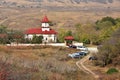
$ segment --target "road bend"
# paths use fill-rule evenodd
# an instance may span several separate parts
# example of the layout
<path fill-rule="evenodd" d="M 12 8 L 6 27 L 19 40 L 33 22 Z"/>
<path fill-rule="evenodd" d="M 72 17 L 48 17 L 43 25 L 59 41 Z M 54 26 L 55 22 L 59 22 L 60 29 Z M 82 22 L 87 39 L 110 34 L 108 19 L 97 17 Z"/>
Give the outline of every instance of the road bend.
<path fill-rule="evenodd" d="M 80 60 L 76 62 L 77 67 L 83 71 L 84 72 L 88 74 L 92 74 L 94 78 L 97 78 L 98 80 L 99 76 L 100 75 L 98 75 L 88 68 L 84 65 L 85 61 L 89 60 L 90 54 L 89 54 Z"/>

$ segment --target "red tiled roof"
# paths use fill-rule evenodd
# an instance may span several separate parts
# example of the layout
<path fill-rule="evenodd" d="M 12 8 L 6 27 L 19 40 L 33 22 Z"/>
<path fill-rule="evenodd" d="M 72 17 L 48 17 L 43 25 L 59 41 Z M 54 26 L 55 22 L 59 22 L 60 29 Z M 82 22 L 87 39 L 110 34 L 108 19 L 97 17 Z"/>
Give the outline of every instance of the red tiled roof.
<path fill-rule="evenodd" d="M 41 22 L 44 23 L 48 23 L 49 21 L 47 17 L 48 16 L 44 16 L 44 17 Z"/>
<path fill-rule="evenodd" d="M 34 29 L 29 29 L 25 31 L 25 34 L 57 34 L 57 32 L 51 29 L 49 30 L 51 31 L 42 31 L 42 29 L 40 28 L 32 28 Z"/>
<path fill-rule="evenodd" d="M 66 35 L 65 40 L 74 40 L 74 37 L 72 36 L 67 36 Z"/>

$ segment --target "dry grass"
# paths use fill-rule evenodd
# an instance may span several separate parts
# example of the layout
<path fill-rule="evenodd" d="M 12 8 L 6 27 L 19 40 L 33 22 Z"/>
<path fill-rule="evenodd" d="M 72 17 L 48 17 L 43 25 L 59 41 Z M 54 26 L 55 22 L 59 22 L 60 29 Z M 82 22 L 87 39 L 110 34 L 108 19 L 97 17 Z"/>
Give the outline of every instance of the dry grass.
<path fill-rule="evenodd" d="M 86 24 L 87 23 L 92 23 L 99 19 L 101 19 L 101 18 L 106 16 L 110 16 L 115 18 L 120 17 L 120 12 L 113 12 L 115 11 L 107 12 L 103 12 L 87 11 L 71 12 L 55 12 L 49 11 L 48 10 L 47 15 L 50 20 L 51 21 L 57 25 L 51 26 L 52 28 L 57 30 L 57 31 L 61 28 L 67 29 L 69 28 L 70 30 L 74 30 L 75 24 L 78 23 Z M 0 9 L 1 15 L 1 19 L 0 21 L 2 21 L 2 20 L 7 18 L 9 20 L 6 20 L 3 24 L 9 27 L 10 29 L 25 30 L 29 28 L 33 28 L 42 26 L 39 24 L 41 23 L 40 21 L 43 17 L 45 14 L 46 13 L 42 12 L 38 9 L 26 9 L 28 10 L 24 9 L 21 10 L 17 9 L 11 9 L 13 8 L 9 9 L 4 8 Z M 8 13 L 9 11 L 9 15 Z"/>
<path fill-rule="evenodd" d="M 104 80 L 119 80 L 120 78 L 120 73 L 116 73 L 116 74 L 109 75 L 105 75 L 103 76 Z"/>
<path fill-rule="evenodd" d="M 93 62 L 95 61 L 88 61 L 84 63 L 86 64 L 85 65 L 90 69 L 96 73 L 98 75 L 99 75 L 101 80 L 119 80 L 120 78 L 120 72 L 118 73 L 112 74 L 108 74 L 106 73 L 109 68 L 114 67 L 118 69 L 116 70 L 120 70 L 120 67 L 119 66 L 115 66 L 111 65 L 105 67 L 95 66 L 94 66 Z"/>
<path fill-rule="evenodd" d="M 29 74 L 31 75 L 29 75 L 32 80 L 46 80 L 44 79 L 51 80 L 72 80 L 70 79 L 77 80 L 87 80 L 88 77 L 90 80 L 94 80 L 92 76 L 84 73 L 79 70 L 75 64 L 75 61 L 76 63 L 77 59 L 71 59 L 66 56 L 70 53 L 76 52 L 76 49 L 70 49 L 62 47 L 43 46 L 39 46 L 31 47 L 32 46 L 24 47 L 21 46 L 17 47 L 12 47 L 0 46 L 0 51 L 1 49 L 0 56 L 0 60 L 5 63 L 7 64 L 9 63 L 10 65 L 8 66 L 12 66 L 13 71 L 16 72 L 16 69 L 19 74 L 24 75 L 23 73 Z M 26 80 L 29 80 L 27 75 L 25 75 L 27 78 Z M 25 79 L 22 79 L 20 80 L 24 80 Z M 23 72 L 21 72 L 22 70 Z M 14 80 L 16 80 L 15 78 Z M 15 68 L 15 71 L 14 70 Z M 22 73 L 19 73 L 20 72 Z"/>
<path fill-rule="evenodd" d="M 16 72 L 16 69 L 18 73 L 17 75 L 21 74 L 22 75 L 26 75 L 22 73 L 30 74 L 29 75 L 32 80 L 39 80 L 37 79 L 43 80 L 47 79 L 48 80 L 71 80 L 69 79 L 78 80 L 96 80 L 92 75 L 88 74 L 85 73 L 80 70 L 79 69 L 75 64 L 78 59 L 71 59 L 66 56 L 70 53 L 76 52 L 77 51 L 76 49 L 72 49 L 61 47 L 43 46 L 33 46 L 35 47 L 29 46 L 25 47 L 21 46 L 13 47 L 0 46 L 0 61 L 1 59 L 0 65 L 2 61 L 3 62 L 8 65 L 9 63 L 9 67 L 10 65 L 13 66 L 9 68 L 12 68 L 13 70 L 14 72 L 11 73 L 15 74 L 13 73 Z M 90 60 L 85 63 L 85 65 L 96 73 L 99 74 L 102 79 L 103 80 L 113 80 L 117 79 L 119 80 L 120 75 L 119 73 L 117 74 L 107 75 L 106 72 L 109 68 L 109 67 L 102 68 L 100 67 L 95 67 Z M 1 64 L 0 66 L 1 68 Z M 26 77 L 28 77 L 27 75 Z M 119 67 L 118 68 L 119 70 Z"/>

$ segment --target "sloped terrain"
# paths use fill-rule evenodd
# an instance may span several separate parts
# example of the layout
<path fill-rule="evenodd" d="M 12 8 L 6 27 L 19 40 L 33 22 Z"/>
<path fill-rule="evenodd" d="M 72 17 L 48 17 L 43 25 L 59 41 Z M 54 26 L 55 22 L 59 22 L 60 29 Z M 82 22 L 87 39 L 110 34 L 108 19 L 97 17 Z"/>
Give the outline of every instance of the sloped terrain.
<path fill-rule="evenodd" d="M 57 7 L 59 6 L 60 9 L 64 8 L 68 8 L 69 9 L 74 6 L 75 8 L 75 6 L 82 7 L 82 9 L 92 7 L 92 8 L 97 7 L 103 8 L 104 7 L 112 7 L 110 8 L 115 7 L 119 7 L 120 1 L 118 0 L 19 0 L 21 1 L 13 0 L 1 0 L 0 3 L 1 6 L 10 7 L 26 8 L 34 8 L 32 7 L 39 8 L 45 8 L 47 5 L 49 10 L 49 6 L 50 7 L 54 8 L 54 6 Z"/>
<path fill-rule="evenodd" d="M 55 24 L 55 25 L 51 27 L 59 31 L 59 28 L 64 28 L 68 29 L 69 28 L 70 30 L 74 30 L 75 24 L 78 23 L 92 23 L 101 18 L 105 16 L 108 16 L 115 17 L 115 18 L 120 16 L 119 11 L 120 13 L 120 0 L 19 0 L 21 1 L 15 0 L 0 0 L 0 24 L 9 27 L 10 29 L 25 30 L 29 28 L 38 27 L 42 26 L 41 25 L 40 19 L 41 20 L 43 16 L 47 14 L 49 19 Z"/>
<path fill-rule="evenodd" d="M 10 47 L 0 46 L 1 53 L 0 51 L 0 74 L 1 73 L 3 73 L 2 75 L 6 75 L 4 76 L 6 80 L 11 79 L 16 80 L 20 79 L 21 80 L 72 80 L 70 79 L 79 80 L 87 80 L 89 77 L 89 80 L 94 80 L 94 78 L 90 75 L 86 74 L 79 70 L 75 64 L 76 60 L 77 59 L 70 59 L 66 56 L 70 53 L 72 53 L 76 51 L 75 49 L 70 49 L 62 47 L 58 47 L 44 46 L 39 46 L 29 47 L 31 46 L 25 47 L 21 46 L 15 47 Z M 1 78 L 1 74 L 0 75 L 0 79 L 2 80 Z M 5 67 L 3 68 L 1 68 L 1 67 Z M 7 73 L 7 75 L 4 74 Z"/>

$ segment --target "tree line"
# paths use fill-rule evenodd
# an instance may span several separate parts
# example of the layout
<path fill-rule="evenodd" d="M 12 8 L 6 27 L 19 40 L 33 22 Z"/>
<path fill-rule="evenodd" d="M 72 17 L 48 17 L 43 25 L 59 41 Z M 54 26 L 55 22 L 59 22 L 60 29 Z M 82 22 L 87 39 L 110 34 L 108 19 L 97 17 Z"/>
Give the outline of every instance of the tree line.
<path fill-rule="evenodd" d="M 64 29 L 59 29 L 58 33 L 57 37 L 58 35 L 58 39 L 57 42 L 64 42 L 65 35 L 66 36 L 73 36 L 75 39 L 75 41 L 80 42 L 82 42 L 86 44 L 90 44 L 99 45 L 103 43 L 103 42 L 111 37 L 112 33 L 116 31 L 120 26 L 120 18 L 117 18 L 115 19 L 111 17 L 104 17 L 100 20 L 95 21 L 97 22 L 91 24 L 89 23 L 88 23 L 84 25 L 83 25 L 79 23 L 75 25 L 75 31 L 70 30 L 66 30 L 63 28 Z M 23 43 L 42 43 L 42 36 L 34 36 L 32 40 L 30 40 L 24 39 L 24 32 L 13 30 L 6 29 L 8 28 L 2 25 L 0 25 L 0 43 L 3 44 L 14 42 Z"/>
<path fill-rule="evenodd" d="M 6 29 L 8 28 L 2 25 L 0 25 L 0 44 L 5 44 L 13 42 L 23 42 L 24 40 L 23 33 L 20 31 L 12 30 Z"/>
<path fill-rule="evenodd" d="M 120 65 L 120 60 L 119 62 L 120 58 L 120 49 L 119 51 L 120 47 L 120 28 L 114 32 L 110 38 L 103 43 L 101 47 L 97 48 L 99 49 L 99 53 L 96 55 L 97 59 L 97 61 L 95 61 L 95 65 L 105 66 L 109 64 L 113 64 L 115 66 Z"/>
<path fill-rule="evenodd" d="M 42 38 L 44 37 L 40 36 L 33 36 L 33 39 L 31 40 L 25 39 L 25 38 L 24 34 L 25 36 L 24 32 L 16 30 L 10 30 L 6 27 L 4 25 L 0 25 L 0 44 L 9 44 L 13 42 L 20 43 L 34 43 L 32 44 L 38 43 L 42 43 Z"/>
<path fill-rule="evenodd" d="M 58 38 L 59 42 L 63 42 L 64 41 L 64 37 L 67 36 L 72 35 L 75 39 L 75 41 L 82 42 L 86 44 L 91 44 L 98 45 L 102 44 L 105 40 L 109 39 L 113 32 L 115 32 L 120 26 L 120 18 L 117 18 L 115 19 L 111 17 L 104 17 L 100 20 L 98 20 L 94 23 L 88 23 L 84 25 L 83 25 L 79 23 L 75 25 L 75 31 L 66 30 L 62 29 L 59 30 Z"/>

